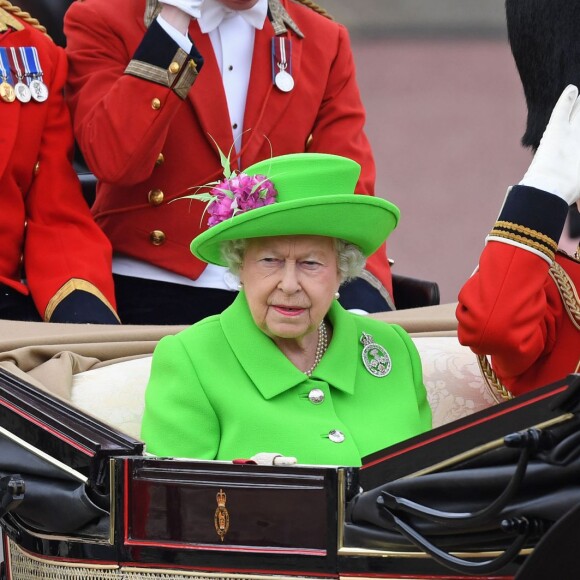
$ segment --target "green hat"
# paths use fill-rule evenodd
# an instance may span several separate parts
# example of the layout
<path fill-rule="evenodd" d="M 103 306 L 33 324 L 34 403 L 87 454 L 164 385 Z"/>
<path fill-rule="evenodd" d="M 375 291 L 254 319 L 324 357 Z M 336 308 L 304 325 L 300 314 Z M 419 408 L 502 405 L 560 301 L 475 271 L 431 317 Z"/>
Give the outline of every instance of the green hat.
<path fill-rule="evenodd" d="M 262 161 L 247 168 L 238 176 L 265 176 L 278 192 L 272 203 L 237 213 L 212 226 L 194 239 L 190 247 L 193 254 L 202 261 L 219 265 L 226 265 L 222 257 L 220 248 L 223 241 L 252 238 L 293 235 L 316 235 L 343 239 L 358 246 L 366 257 L 378 249 L 398 223 L 400 213 L 397 207 L 384 199 L 353 193 L 360 174 L 360 165 L 349 159 L 331 154 L 302 153 L 281 156 Z M 225 189 L 223 181 L 217 188 Z M 263 179 L 257 180 L 261 187 Z M 272 186 L 265 183 L 264 188 Z"/>

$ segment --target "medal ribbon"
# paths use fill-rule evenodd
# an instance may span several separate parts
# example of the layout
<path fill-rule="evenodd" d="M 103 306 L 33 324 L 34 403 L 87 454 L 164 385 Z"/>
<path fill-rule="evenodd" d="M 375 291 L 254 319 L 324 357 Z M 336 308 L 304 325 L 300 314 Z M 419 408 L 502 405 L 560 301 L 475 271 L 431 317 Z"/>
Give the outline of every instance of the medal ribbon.
<path fill-rule="evenodd" d="M 0 73 L 2 77 L 2 81 L 5 81 L 12 86 L 13 84 L 13 79 L 11 71 L 10 64 L 8 57 L 7 51 L 5 47 L 0 47 Z"/>
<path fill-rule="evenodd" d="M 277 73 L 284 70 L 289 74 L 292 75 L 292 60 L 291 56 L 292 52 L 292 42 L 289 38 L 283 37 L 274 37 L 272 40 L 272 81 L 275 85 L 275 78 Z"/>
<path fill-rule="evenodd" d="M 43 72 L 41 68 L 36 47 L 20 47 L 21 55 L 22 55 L 26 70 L 27 76 L 38 77 L 42 80 Z"/>
<path fill-rule="evenodd" d="M 10 52 L 9 56 L 11 67 L 16 73 L 17 81 L 20 82 L 23 80 L 23 75 L 22 71 L 16 50 L 14 47 L 10 47 Z"/>

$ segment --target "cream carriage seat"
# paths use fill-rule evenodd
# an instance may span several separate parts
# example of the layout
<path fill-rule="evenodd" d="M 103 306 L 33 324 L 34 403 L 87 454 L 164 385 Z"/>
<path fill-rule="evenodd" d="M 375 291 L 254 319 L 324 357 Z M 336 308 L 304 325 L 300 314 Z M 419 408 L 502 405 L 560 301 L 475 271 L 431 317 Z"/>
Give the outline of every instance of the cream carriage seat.
<path fill-rule="evenodd" d="M 0 321 L 0 366 L 39 388 L 47 390 L 84 411 L 130 435 L 138 438 L 144 405 L 144 394 L 148 379 L 153 349 L 162 336 L 176 333 L 184 327 L 115 326 L 31 323 L 24 322 Z M 477 358 L 471 351 L 458 343 L 456 335 L 455 303 L 369 315 L 380 320 L 398 323 L 411 333 L 422 359 L 425 384 L 433 413 L 433 426 L 439 426 L 490 406 L 501 401 L 501 397 L 487 383 L 480 370 Z"/>
<path fill-rule="evenodd" d="M 422 359 L 424 378 L 433 415 L 433 427 L 439 426 L 490 406 L 499 401 L 483 378 L 475 355 L 468 349 L 460 345 L 455 336 L 415 336 L 414 340 Z M 86 371 L 73 376 L 71 395 L 73 405 L 128 434 L 138 438 L 144 405 L 144 395 L 151 363 L 151 356 Z"/>

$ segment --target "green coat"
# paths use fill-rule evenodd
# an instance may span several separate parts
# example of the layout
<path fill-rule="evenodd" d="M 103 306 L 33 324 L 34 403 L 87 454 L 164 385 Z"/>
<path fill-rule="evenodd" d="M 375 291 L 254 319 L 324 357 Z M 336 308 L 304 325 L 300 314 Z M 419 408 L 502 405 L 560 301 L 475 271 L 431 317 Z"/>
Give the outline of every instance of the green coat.
<path fill-rule="evenodd" d="M 431 413 L 426 397 L 419 355 L 409 336 L 400 327 L 350 313 L 334 302 L 328 315 L 334 331 L 328 349 L 310 378 L 296 368 L 254 323 L 242 291 L 233 304 L 220 315 L 210 317 L 175 335 L 162 338 L 154 353 L 142 426 L 142 437 L 150 453 L 165 456 L 226 460 L 250 457 L 259 452 L 273 452 L 296 457 L 299 463 L 359 466 L 364 456 L 431 428 Z M 392 359 L 392 369 L 386 377 L 378 378 L 367 372 L 361 357 L 363 346 L 360 340 L 363 331 L 373 336 L 375 342 L 386 348 Z M 314 388 L 324 392 L 324 400 L 316 405 L 307 396 Z M 344 441 L 335 443 L 329 433 L 339 430 L 344 436 Z"/>

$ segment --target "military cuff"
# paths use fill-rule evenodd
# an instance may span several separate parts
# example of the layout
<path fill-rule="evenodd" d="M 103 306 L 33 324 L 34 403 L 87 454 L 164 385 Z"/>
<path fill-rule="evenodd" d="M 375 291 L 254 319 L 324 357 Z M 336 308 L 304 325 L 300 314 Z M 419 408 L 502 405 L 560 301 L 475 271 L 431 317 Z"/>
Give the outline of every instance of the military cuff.
<path fill-rule="evenodd" d="M 551 264 L 553 260 L 558 247 L 558 242 L 562 233 L 568 212 L 568 206 L 564 200 L 550 193 L 531 187 L 518 185 L 513 187 L 507 197 L 497 222 L 486 240 L 498 241 L 514 245 L 537 254 Z"/>
<path fill-rule="evenodd" d="M 60 288 L 47 305 L 44 315 L 44 320 L 48 322 L 75 323 L 119 324 L 120 321 L 114 309 L 103 294 L 92 284 L 84 280 L 78 279 L 71 279 Z"/>
<path fill-rule="evenodd" d="M 153 21 L 125 71 L 125 73 L 172 89 L 180 98 L 185 99 L 203 65 L 203 58 L 194 45 L 189 55 L 181 48 L 174 41 L 163 29 L 157 21 Z"/>

